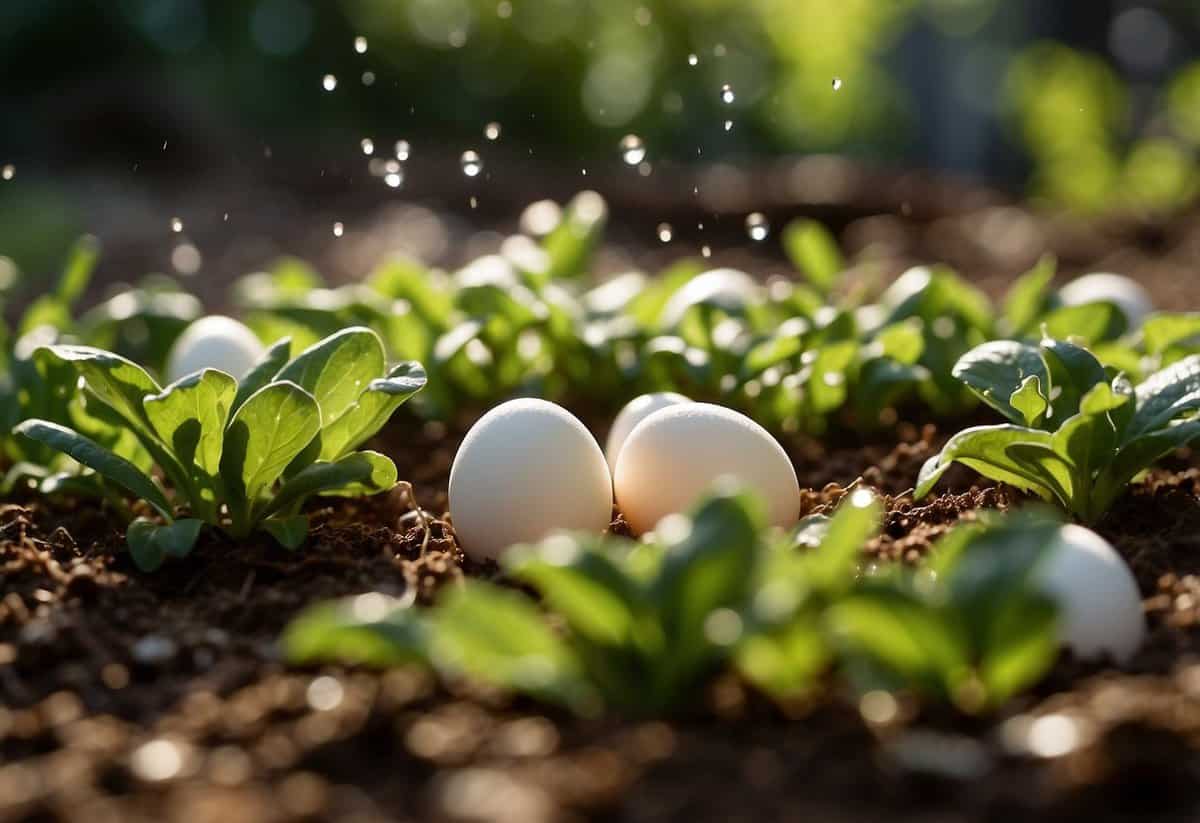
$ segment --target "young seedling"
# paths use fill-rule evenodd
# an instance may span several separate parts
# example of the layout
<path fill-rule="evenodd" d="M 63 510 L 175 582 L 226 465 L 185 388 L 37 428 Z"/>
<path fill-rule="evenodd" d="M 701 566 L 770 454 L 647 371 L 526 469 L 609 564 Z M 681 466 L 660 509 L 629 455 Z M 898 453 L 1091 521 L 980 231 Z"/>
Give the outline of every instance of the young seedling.
<path fill-rule="evenodd" d="M 1112 378 L 1090 351 L 1068 342 L 1046 338 L 1038 346 L 1012 341 L 992 341 L 970 351 L 954 366 L 953 375 L 1012 423 L 975 427 L 959 432 L 922 469 L 914 497 L 925 497 L 953 462 L 961 463 L 994 480 L 1010 484 L 1055 502 L 1086 523 L 1098 520 L 1139 473 L 1200 434 L 1200 355 L 1189 356 L 1153 374 L 1135 388 L 1122 374 Z"/>
<path fill-rule="evenodd" d="M 290 342 L 278 342 L 240 384 L 227 374 L 212 368 L 187 376 L 163 388 L 141 366 L 110 352 L 85 346 L 53 345 L 39 353 L 57 367 L 71 367 L 80 379 L 89 411 L 113 428 L 130 431 L 174 490 L 175 505 L 150 472 L 62 421 L 31 419 L 17 425 L 15 432 L 64 453 L 147 502 L 164 521 L 163 525 L 142 517 L 131 524 L 127 537 L 132 556 L 140 568 L 154 571 L 166 558 L 187 555 L 205 522 L 241 539 L 258 529 L 270 533 L 283 547 L 298 548 L 307 534 L 307 519 L 300 511 L 305 500 L 314 494 L 352 496 L 389 490 L 396 480 L 395 466 L 384 454 L 354 449 L 379 430 L 399 405 L 422 388 L 426 377 L 419 364 L 406 362 L 387 370 L 382 343 L 374 331 L 352 327 L 325 338 L 289 362 Z M 187 516 L 177 517 L 176 506 L 186 510 Z"/>

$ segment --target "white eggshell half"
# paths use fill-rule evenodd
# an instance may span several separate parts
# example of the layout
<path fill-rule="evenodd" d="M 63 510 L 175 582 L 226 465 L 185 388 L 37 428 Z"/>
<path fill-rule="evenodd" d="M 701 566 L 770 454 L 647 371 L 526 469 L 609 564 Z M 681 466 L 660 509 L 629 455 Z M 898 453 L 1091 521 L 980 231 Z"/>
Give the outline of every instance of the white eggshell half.
<path fill-rule="evenodd" d="M 739 270 L 728 268 L 720 268 L 703 272 L 692 279 L 672 295 L 663 309 L 661 319 L 665 326 L 670 327 L 678 324 L 691 306 L 704 302 L 710 302 L 730 312 L 738 311 L 760 300 L 762 288 L 751 276 Z"/>
<path fill-rule="evenodd" d="M 618 455 L 632 429 L 650 414 L 667 407 L 692 402 L 688 397 L 674 392 L 660 392 L 641 395 L 633 399 L 622 408 L 614 420 L 606 441 L 605 455 L 610 467 L 615 470 Z"/>
<path fill-rule="evenodd" d="M 1092 660 L 1108 655 L 1121 664 L 1128 661 L 1142 645 L 1146 631 L 1141 595 L 1131 571 L 1113 547 L 1095 532 L 1072 523 L 1062 528 L 1057 544 L 1050 549 L 1036 573 L 1042 587 L 1059 606 L 1059 629 L 1062 643 L 1081 659 Z"/>
<path fill-rule="evenodd" d="M 758 423 L 731 409 L 704 403 L 675 404 L 652 413 L 633 428 L 618 455 L 614 476 L 617 504 L 634 531 L 640 534 L 653 529 L 660 519 L 670 514 L 688 511 L 721 477 L 729 477 L 760 496 L 766 505 L 770 524 L 785 527 L 796 523 L 800 506 L 799 485 L 793 465 L 779 443 Z"/>
<path fill-rule="evenodd" d="M 210 315 L 197 320 L 190 324 L 177 339 L 168 355 L 166 370 L 167 382 L 174 382 L 180 378 L 208 368 L 220 370 L 240 380 L 262 359 L 267 351 L 255 334 L 245 325 L 229 317 L 218 315 Z"/>
<path fill-rule="evenodd" d="M 1065 284 L 1059 292 L 1059 298 L 1063 305 L 1072 306 L 1102 301 L 1113 303 L 1125 316 L 1130 327 L 1139 328 L 1146 317 L 1155 310 L 1150 294 L 1139 284 L 1127 276 L 1110 273 L 1095 273 L 1082 276 Z"/>
<path fill-rule="evenodd" d="M 595 438 L 579 420 L 557 404 L 532 398 L 509 401 L 490 410 L 471 427 L 455 456 L 449 480 L 449 508 L 456 533 L 464 550 L 474 559 L 497 558 L 511 545 L 536 541 L 557 530 L 603 531 L 610 523 L 613 501 L 611 479 L 606 461 Z"/>

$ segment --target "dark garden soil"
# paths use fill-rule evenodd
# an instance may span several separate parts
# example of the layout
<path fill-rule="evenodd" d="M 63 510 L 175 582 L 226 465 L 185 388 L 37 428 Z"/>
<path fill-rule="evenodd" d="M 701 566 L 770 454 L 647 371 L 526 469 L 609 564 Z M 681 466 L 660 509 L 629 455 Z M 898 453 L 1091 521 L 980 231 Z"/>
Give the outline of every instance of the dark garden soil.
<path fill-rule="evenodd" d="M 375 444 L 394 457 L 406 486 L 374 499 L 312 509 L 315 528 L 302 552 L 286 553 L 264 540 L 237 545 L 206 535 L 193 555 L 152 575 L 139 574 L 122 551 L 121 519 L 97 504 L 14 498 L 0 506 L 0 821 L 219 821 L 350 820 L 627 821 L 741 821 L 1196 820 L 1200 808 L 1200 459 L 1181 452 L 1122 501 L 1098 528 L 1127 558 L 1140 584 L 1151 631 L 1147 645 L 1124 671 L 1063 659 L 1041 685 L 996 716 L 973 719 L 906 701 L 858 701 L 832 684 L 803 705 L 773 706 L 732 679 L 715 682 L 681 716 L 669 721 L 583 720 L 475 687 L 438 685 L 423 671 L 295 670 L 283 665 L 275 641 L 289 618 L 314 601 L 373 590 L 427 601 L 463 576 L 496 573 L 465 560 L 443 520 L 425 521 L 412 506 L 443 513 L 450 462 L 465 425 L 421 424 L 401 414 Z M 825 445 L 795 437 L 785 442 L 800 474 L 806 514 L 834 505 L 855 480 L 884 492 L 889 507 L 883 532 L 867 549 L 875 561 L 914 562 L 950 525 L 983 509 L 1011 507 L 1019 496 L 957 469 L 926 504 L 907 497 L 920 465 L 952 431 L 919 420 L 867 435 L 843 433 Z M 1181 249 L 1196 248 L 1200 232 L 1144 230 L 1149 237 L 1078 259 L 1119 264 L 1126 253 L 1164 306 L 1200 308 L 1195 268 L 1181 275 Z M 897 237 L 915 237 L 912 254 L 923 249 L 939 218 Z M 1057 229 L 1048 222 L 1032 224 L 1044 239 Z M 603 420 L 587 417 L 603 435 Z"/>

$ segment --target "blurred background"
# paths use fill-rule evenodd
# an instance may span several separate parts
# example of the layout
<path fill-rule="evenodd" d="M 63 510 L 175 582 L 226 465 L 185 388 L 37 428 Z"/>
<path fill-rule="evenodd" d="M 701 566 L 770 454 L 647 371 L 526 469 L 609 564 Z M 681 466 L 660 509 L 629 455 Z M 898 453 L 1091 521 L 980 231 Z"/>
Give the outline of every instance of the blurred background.
<path fill-rule="evenodd" d="M 426 258 L 460 257 L 469 250 L 452 225 L 511 227 L 525 202 L 593 187 L 610 198 L 616 241 L 654 249 L 666 224 L 677 255 L 747 242 L 743 218 L 760 210 L 769 224 L 796 212 L 814 212 L 841 229 L 875 212 L 933 218 L 959 207 L 1020 202 L 1041 213 L 1157 224 L 1187 213 L 1200 191 L 1200 5 L 1194 0 L 323 0 L 3 0 L 0 8 L 0 252 L 27 274 L 53 270 L 74 234 L 96 232 L 111 252 L 108 265 L 222 278 L 284 251 L 325 259 L 334 272 L 360 270 L 398 240 Z M 365 241 L 329 257 L 330 244 L 357 235 Z M 423 239 L 431 214 L 451 222 Z"/>

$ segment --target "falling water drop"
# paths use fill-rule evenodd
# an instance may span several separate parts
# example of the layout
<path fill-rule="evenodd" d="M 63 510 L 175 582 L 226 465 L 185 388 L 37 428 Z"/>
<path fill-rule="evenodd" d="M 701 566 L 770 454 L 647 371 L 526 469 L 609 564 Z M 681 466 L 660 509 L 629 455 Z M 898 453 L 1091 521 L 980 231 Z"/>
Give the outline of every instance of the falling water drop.
<path fill-rule="evenodd" d="M 368 138 L 363 138 L 360 143 L 363 154 L 370 156 L 374 153 L 375 147 L 372 139 Z"/>
<path fill-rule="evenodd" d="M 337 87 L 338 81 L 335 75 L 331 74 L 325 74 L 322 80 L 322 86 L 325 91 L 330 92 L 334 91 Z"/>
<path fill-rule="evenodd" d="M 383 179 L 386 185 L 392 188 L 398 188 L 403 182 L 403 174 L 398 171 L 386 173 Z"/>
<path fill-rule="evenodd" d="M 354 41 L 354 49 L 356 53 L 363 54 L 367 52 L 368 48 L 368 42 L 366 37 L 362 36 L 357 36 Z"/>
<path fill-rule="evenodd" d="M 183 230 L 183 222 L 179 217 L 175 217 L 171 219 L 171 228 L 172 232 L 177 233 L 181 233 Z"/>
<path fill-rule="evenodd" d="M 712 253 L 710 246 L 706 244 L 701 247 L 701 255 L 705 258 L 710 258 Z"/>
<path fill-rule="evenodd" d="M 397 159 L 403 162 L 409 159 L 411 148 L 408 141 L 403 139 L 396 142 L 394 150 Z"/>
<path fill-rule="evenodd" d="M 647 161 L 643 161 L 638 166 L 638 172 L 640 176 L 647 177 L 653 173 L 653 165 Z"/>
<path fill-rule="evenodd" d="M 690 66 L 694 67 L 698 65 L 699 59 L 695 52 L 688 55 L 687 61 Z"/>
<path fill-rule="evenodd" d="M 467 176 L 473 178 L 480 174 L 483 168 L 483 162 L 478 152 L 471 150 L 467 150 L 462 153 L 460 160 L 463 172 Z"/>
<path fill-rule="evenodd" d="M 633 134 L 627 134 L 620 142 L 620 148 L 623 160 L 628 165 L 635 166 L 642 162 L 645 158 L 646 154 L 646 149 L 644 143 L 641 138 Z"/>
<path fill-rule="evenodd" d="M 334 222 L 332 230 L 334 236 L 339 238 L 343 236 L 344 232 L 344 226 L 342 222 L 338 221 Z"/>
<path fill-rule="evenodd" d="M 726 83 L 722 85 L 720 94 L 722 102 L 726 104 L 732 104 L 735 100 L 735 94 L 730 84 Z"/>
<path fill-rule="evenodd" d="M 834 92 L 838 91 L 842 88 L 843 82 L 841 78 L 835 76 L 832 80 L 832 88 Z"/>
<path fill-rule="evenodd" d="M 664 222 L 659 224 L 657 228 L 657 235 L 659 240 L 663 243 L 669 243 L 673 237 L 673 227 L 668 223 Z"/>
<path fill-rule="evenodd" d="M 484 133 L 485 137 L 490 141 L 495 141 L 500 137 L 501 131 L 501 125 L 497 122 L 490 122 L 485 126 Z"/>
<path fill-rule="evenodd" d="M 769 233 L 770 229 L 769 223 L 766 217 L 760 212 L 753 212 L 746 217 L 745 225 L 748 234 L 751 239 L 755 241 L 762 241 L 766 239 Z"/>
<path fill-rule="evenodd" d="M 727 132 L 731 131 L 733 124 L 732 120 L 728 119 L 724 121 L 724 130 Z"/>
<path fill-rule="evenodd" d="M 376 80 L 376 76 L 373 71 L 367 70 L 362 73 L 361 78 L 362 85 L 369 87 L 373 85 Z"/>
<path fill-rule="evenodd" d="M 13 179 L 16 170 L 14 164 L 6 164 L 0 172 L 0 176 L 7 181 Z"/>

